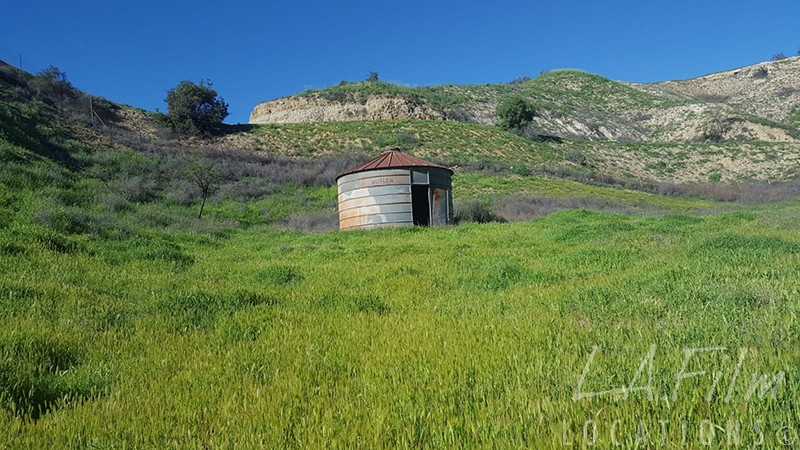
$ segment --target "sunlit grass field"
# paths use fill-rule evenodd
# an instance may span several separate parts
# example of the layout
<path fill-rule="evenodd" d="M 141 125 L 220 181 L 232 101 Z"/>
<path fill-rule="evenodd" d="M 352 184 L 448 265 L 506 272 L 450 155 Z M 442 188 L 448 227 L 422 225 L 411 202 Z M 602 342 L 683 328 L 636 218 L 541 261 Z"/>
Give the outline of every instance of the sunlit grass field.
<path fill-rule="evenodd" d="M 0 91 L 0 448 L 583 448 L 791 447 L 800 444 L 798 295 L 800 290 L 800 203 L 796 200 L 758 204 L 724 203 L 678 195 L 671 197 L 552 178 L 530 168 L 564 162 L 560 151 L 493 128 L 454 123 L 388 122 L 254 127 L 256 136 L 281 144 L 294 159 L 191 147 L 193 141 L 165 144 L 130 132 L 86 130 L 17 84 Z M 321 148 L 341 157 L 352 153 L 351 139 L 369 139 L 363 150 L 404 143 L 420 155 L 456 161 L 455 206 L 482 201 L 523 222 L 322 233 L 300 232 L 335 217 L 334 159 L 322 159 Z M 195 158 L 225 174 L 201 221 L 195 218 L 200 200 L 182 171 Z"/>
<path fill-rule="evenodd" d="M 739 445 L 751 448 L 761 437 L 772 448 L 800 429 L 798 380 L 798 295 L 800 291 L 800 208 L 796 202 L 705 216 L 631 216 L 566 210 L 532 222 L 307 234 L 257 226 L 220 237 L 177 232 L 167 241 L 118 242 L 60 237 L 36 226 L 14 223 L 0 231 L 0 382 L 0 445 L 8 447 L 312 448 L 451 447 L 562 448 L 594 442 L 605 448 L 617 441 L 625 448 L 661 445 L 662 432 L 668 445 L 701 447 L 711 435 L 715 446 L 725 446 L 729 423 L 740 423 Z M 653 401 L 645 390 L 583 398 L 574 394 L 585 370 L 581 393 L 650 385 Z M 766 383 L 749 393 L 754 375 L 767 374 Z M 687 348 L 725 348 L 695 353 L 684 368 Z M 680 374 L 704 371 L 681 380 L 673 399 Z"/>

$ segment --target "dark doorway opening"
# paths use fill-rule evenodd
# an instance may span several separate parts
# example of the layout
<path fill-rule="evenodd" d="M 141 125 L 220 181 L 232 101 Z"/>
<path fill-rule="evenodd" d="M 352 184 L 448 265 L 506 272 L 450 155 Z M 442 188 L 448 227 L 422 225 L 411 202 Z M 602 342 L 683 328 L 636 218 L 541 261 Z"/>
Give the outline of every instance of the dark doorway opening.
<path fill-rule="evenodd" d="M 414 225 L 428 226 L 430 223 L 430 203 L 428 186 L 412 186 L 412 205 L 413 221 Z"/>

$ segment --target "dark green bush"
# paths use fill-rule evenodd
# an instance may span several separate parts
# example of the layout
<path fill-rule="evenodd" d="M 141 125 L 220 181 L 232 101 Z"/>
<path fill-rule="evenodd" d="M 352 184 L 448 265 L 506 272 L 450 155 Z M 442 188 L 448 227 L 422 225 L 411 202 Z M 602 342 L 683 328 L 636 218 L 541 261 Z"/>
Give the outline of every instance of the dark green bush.
<path fill-rule="evenodd" d="M 510 97 L 503 100 L 497 108 L 496 113 L 498 117 L 497 125 L 501 128 L 508 130 L 521 130 L 531 122 L 535 115 L 535 108 L 526 100 L 520 97 Z"/>
<path fill-rule="evenodd" d="M 201 80 L 198 84 L 188 81 L 182 81 L 175 87 L 169 90 L 165 100 L 167 104 L 168 112 L 165 118 L 165 124 L 170 127 L 173 131 L 190 134 L 209 134 L 217 130 L 228 115 L 228 105 L 217 93 L 212 87 L 212 83 L 207 80 Z"/>
<path fill-rule="evenodd" d="M 478 223 L 499 222 L 505 221 L 495 213 L 492 206 L 488 200 L 470 200 L 464 203 L 455 204 L 454 221 L 456 223 L 474 222 Z"/>
<path fill-rule="evenodd" d="M 584 165 L 586 162 L 586 156 L 580 149 L 572 148 L 566 151 L 565 155 L 565 159 L 579 165 Z"/>

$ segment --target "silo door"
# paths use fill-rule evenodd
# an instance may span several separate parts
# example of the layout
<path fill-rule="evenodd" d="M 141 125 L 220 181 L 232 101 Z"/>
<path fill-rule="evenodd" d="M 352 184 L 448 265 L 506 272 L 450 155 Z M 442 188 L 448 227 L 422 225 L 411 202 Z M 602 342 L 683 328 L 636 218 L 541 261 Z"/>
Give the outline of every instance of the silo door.
<path fill-rule="evenodd" d="M 413 221 L 414 225 L 428 226 L 430 223 L 430 203 L 429 190 L 428 186 L 412 186 L 412 207 Z"/>
<path fill-rule="evenodd" d="M 431 225 L 447 225 L 448 221 L 448 194 L 446 189 L 438 188 L 431 188 L 432 192 L 433 205 L 432 212 L 432 218 Z"/>

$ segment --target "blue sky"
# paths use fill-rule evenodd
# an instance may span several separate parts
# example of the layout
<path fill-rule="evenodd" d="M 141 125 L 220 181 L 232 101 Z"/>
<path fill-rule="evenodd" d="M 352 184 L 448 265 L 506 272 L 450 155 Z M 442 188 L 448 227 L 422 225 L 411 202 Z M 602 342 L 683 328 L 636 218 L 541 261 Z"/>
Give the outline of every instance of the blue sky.
<path fill-rule="evenodd" d="M 0 0 L 0 59 L 17 66 L 21 52 L 23 69 L 34 72 L 53 64 L 66 72 L 73 84 L 90 93 L 146 109 L 165 109 L 165 91 L 182 80 L 210 79 L 230 106 L 229 123 L 246 123 L 253 106 L 262 101 L 332 84 L 365 79 L 370 71 L 378 71 L 382 80 L 411 85 L 497 83 L 558 68 L 578 68 L 614 79 L 641 82 L 686 78 L 769 60 L 777 52 L 793 57 L 800 48 L 800 1 L 715 1 L 653 0 L 482 2 L 466 0 L 460 2 L 422 1 L 390 2 L 370 1 L 253 2 L 230 0 L 226 2 L 149 0 L 126 2 L 83 0 L 55 2 L 24 0 Z"/>

